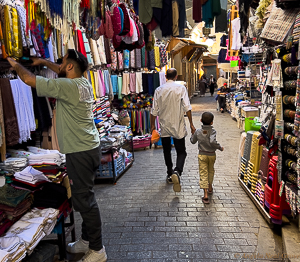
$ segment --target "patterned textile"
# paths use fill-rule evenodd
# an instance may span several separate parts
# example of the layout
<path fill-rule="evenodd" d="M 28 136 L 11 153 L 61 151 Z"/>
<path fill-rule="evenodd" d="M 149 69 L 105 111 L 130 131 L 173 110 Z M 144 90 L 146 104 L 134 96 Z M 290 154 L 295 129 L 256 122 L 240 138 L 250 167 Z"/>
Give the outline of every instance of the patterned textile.
<path fill-rule="evenodd" d="M 124 50 L 123 53 L 124 56 L 123 57 L 124 68 L 127 69 L 129 68 L 129 53 L 131 53 L 127 50 Z M 124 82 L 124 79 L 123 80 Z"/>
<path fill-rule="evenodd" d="M 141 54 L 141 49 L 135 49 L 135 62 L 136 68 L 140 68 L 142 67 Z"/>
<path fill-rule="evenodd" d="M 21 49 L 22 44 L 22 40 L 19 36 L 19 32 L 20 32 L 19 28 L 19 24 L 17 10 L 5 4 L 4 8 L 4 12 L 5 30 L 6 35 L 5 40 L 6 40 L 5 44 L 7 49 L 7 52 L 9 56 L 20 57 L 18 58 L 22 57 L 22 47 Z"/>
<path fill-rule="evenodd" d="M 294 42 L 299 40 L 300 36 L 300 13 L 298 13 L 294 26 L 292 35 L 293 35 Z"/>
<path fill-rule="evenodd" d="M 121 52 L 117 52 L 118 65 L 118 69 L 121 70 L 123 70 L 124 66 L 123 68 L 123 54 Z"/>
<path fill-rule="evenodd" d="M 154 70 L 155 68 L 155 60 L 154 49 L 150 50 L 152 51 L 148 51 L 148 59 L 149 57 L 148 63 L 148 67 L 150 70 Z"/>
<path fill-rule="evenodd" d="M 167 65 L 167 56 L 166 49 L 165 45 L 160 45 L 159 48 L 161 62 L 161 66 L 163 66 Z"/>
<path fill-rule="evenodd" d="M 116 70 L 117 68 L 117 54 L 112 44 L 112 42 L 110 42 L 111 59 L 112 61 L 111 66 L 112 70 Z"/>
<path fill-rule="evenodd" d="M 130 68 L 136 68 L 135 61 L 135 50 L 131 50 L 133 51 L 130 51 Z"/>
<path fill-rule="evenodd" d="M 141 66 L 142 68 L 146 67 L 145 64 L 146 66 L 145 59 L 145 45 L 141 50 L 141 61 L 142 65 Z"/>
<path fill-rule="evenodd" d="M 154 48 L 155 61 L 155 65 L 156 67 L 160 67 L 160 63 L 161 65 L 160 60 L 160 55 L 159 48 L 160 47 L 156 46 Z"/>
<path fill-rule="evenodd" d="M 299 11 L 298 9 L 283 10 L 279 8 L 278 8 L 274 5 L 269 19 L 267 21 L 261 35 L 261 38 L 279 43 L 283 43 L 285 40 L 289 32 L 293 25 Z"/>
<path fill-rule="evenodd" d="M 300 102 L 300 67 L 298 70 L 297 86 L 296 93 L 296 112 L 294 122 L 294 133 L 299 139 L 300 135 Z"/>
<path fill-rule="evenodd" d="M 22 6 L 16 5 L 16 7 L 18 15 L 20 26 L 21 27 L 20 34 L 21 34 L 23 47 L 28 47 L 30 46 L 30 42 L 28 38 L 26 36 L 26 11 L 24 7 Z"/>

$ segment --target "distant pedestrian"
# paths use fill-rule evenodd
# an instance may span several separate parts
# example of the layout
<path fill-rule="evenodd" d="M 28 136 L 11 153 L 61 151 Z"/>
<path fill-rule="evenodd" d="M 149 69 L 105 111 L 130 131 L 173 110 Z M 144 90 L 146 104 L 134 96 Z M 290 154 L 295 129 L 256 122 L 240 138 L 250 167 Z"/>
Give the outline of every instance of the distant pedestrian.
<path fill-rule="evenodd" d="M 190 140 L 192 144 L 198 143 L 199 154 L 198 155 L 199 170 L 200 180 L 199 179 L 200 188 L 204 190 L 204 197 L 201 198 L 204 204 L 209 204 L 208 193 L 213 194 L 213 187 L 212 187 L 214 176 L 214 164 L 216 159 L 216 155 L 215 151 L 218 149 L 223 152 L 224 148 L 217 142 L 216 137 L 217 131 L 212 127 L 214 116 L 211 112 L 203 112 L 201 119 L 202 124 L 202 128 L 196 130 L 196 132 L 191 136 Z"/>
<path fill-rule="evenodd" d="M 207 84 L 206 77 L 204 76 L 202 76 L 200 81 L 199 82 L 199 86 L 200 96 L 205 96 L 206 88 L 207 88 Z"/>
<path fill-rule="evenodd" d="M 211 96 L 213 96 L 216 84 L 216 81 L 214 77 L 212 76 L 214 75 L 211 75 L 209 81 L 209 85 Z"/>

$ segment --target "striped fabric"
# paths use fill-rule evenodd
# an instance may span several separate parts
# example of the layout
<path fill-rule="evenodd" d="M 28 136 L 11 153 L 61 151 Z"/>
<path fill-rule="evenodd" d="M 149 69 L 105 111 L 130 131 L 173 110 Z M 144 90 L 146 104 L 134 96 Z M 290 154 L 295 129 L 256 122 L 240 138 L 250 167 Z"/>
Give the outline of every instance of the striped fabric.
<path fill-rule="evenodd" d="M 296 18 L 296 20 L 294 26 L 292 35 L 294 39 L 294 42 L 298 41 L 300 37 L 300 12 L 299 12 Z"/>
<path fill-rule="evenodd" d="M 279 43 L 284 43 L 284 42 L 293 26 L 297 16 L 299 12 L 299 9 L 293 9 L 283 10 L 280 8 L 278 8 L 274 5 L 269 19 L 267 21 L 261 35 L 261 38 Z"/>

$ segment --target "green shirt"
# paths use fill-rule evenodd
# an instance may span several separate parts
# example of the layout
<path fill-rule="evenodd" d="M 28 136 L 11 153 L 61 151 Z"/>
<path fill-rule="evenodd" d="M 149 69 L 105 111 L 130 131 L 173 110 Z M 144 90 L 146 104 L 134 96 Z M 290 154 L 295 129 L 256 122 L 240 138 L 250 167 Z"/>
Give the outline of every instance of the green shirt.
<path fill-rule="evenodd" d="M 100 144 L 99 135 L 94 123 L 92 105 L 93 107 L 93 91 L 92 87 L 86 78 L 82 77 L 73 79 L 66 78 L 50 79 L 38 76 L 36 78 L 36 88 L 38 96 L 57 98 L 56 107 L 56 123 L 57 135 L 60 151 L 65 154 L 90 150 L 99 146 Z"/>

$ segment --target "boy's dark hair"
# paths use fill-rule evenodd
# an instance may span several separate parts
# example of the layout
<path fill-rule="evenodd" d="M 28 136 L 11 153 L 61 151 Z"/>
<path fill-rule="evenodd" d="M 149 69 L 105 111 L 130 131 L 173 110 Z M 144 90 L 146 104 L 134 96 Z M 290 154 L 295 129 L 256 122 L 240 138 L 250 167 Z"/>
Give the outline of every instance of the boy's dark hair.
<path fill-rule="evenodd" d="M 175 68 L 171 68 L 167 70 L 166 74 L 166 78 L 169 80 L 174 80 L 177 75 L 177 70 Z"/>
<path fill-rule="evenodd" d="M 204 125 L 209 125 L 213 122 L 214 116 L 211 112 L 204 112 L 202 115 L 201 120 Z"/>
<path fill-rule="evenodd" d="M 79 70 L 82 75 L 88 68 L 88 62 L 86 57 L 81 53 L 73 49 L 68 49 L 68 60 L 71 60 L 76 63 L 76 66 Z"/>

